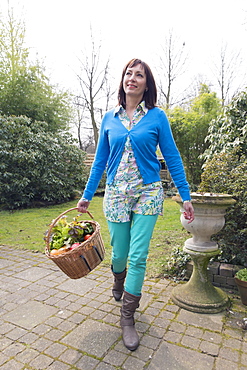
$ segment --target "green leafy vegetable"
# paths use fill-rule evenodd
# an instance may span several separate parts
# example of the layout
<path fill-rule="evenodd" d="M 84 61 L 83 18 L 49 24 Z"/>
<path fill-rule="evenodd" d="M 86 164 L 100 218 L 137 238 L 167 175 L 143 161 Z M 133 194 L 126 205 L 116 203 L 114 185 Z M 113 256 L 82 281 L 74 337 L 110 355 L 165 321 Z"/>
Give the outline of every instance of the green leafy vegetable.
<path fill-rule="evenodd" d="M 72 222 L 68 223 L 65 216 L 63 216 L 52 229 L 52 239 L 50 245 L 50 249 L 59 249 L 64 246 L 68 246 L 74 243 L 79 242 L 84 242 L 84 235 L 89 234 L 93 234 L 94 230 L 92 223 L 86 222 L 78 221 L 78 216 L 74 218 Z"/>

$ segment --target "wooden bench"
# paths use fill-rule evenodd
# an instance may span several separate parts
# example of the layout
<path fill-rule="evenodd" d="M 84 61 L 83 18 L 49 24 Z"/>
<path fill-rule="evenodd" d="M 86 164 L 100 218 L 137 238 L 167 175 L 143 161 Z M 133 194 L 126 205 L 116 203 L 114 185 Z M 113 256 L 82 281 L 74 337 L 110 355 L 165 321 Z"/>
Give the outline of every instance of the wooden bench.
<path fill-rule="evenodd" d="M 93 154 L 87 153 L 86 159 L 84 160 L 84 164 L 89 167 L 91 167 L 92 164 L 94 160 L 95 155 L 96 154 L 92 153 Z"/>
<path fill-rule="evenodd" d="M 93 153 L 87 153 L 86 159 L 84 160 L 84 164 L 89 167 L 91 167 L 94 160 L 95 154 Z M 171 178 L 168 170 L 166 169 L 161 169 L 160 173 L 161 179 L 171 180 Z M 159 158 L 162 159 L 164 158 Z"/>

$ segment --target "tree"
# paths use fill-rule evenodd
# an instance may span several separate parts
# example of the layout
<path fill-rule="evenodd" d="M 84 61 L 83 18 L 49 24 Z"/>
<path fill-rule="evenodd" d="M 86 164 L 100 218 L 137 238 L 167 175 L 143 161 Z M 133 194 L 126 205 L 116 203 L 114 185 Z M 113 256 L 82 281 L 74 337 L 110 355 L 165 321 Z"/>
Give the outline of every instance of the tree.
<path fill-rule="evenodd" d="M 77 190 L 80 191 L 86 181 L 85 167 L 83 163 L 86 154 L 75 145 L 75 141 L 69 133 L 53 133 L 47 134 L 47 124 L 43 122 L 31 122 L 31 120 L 25 117 L 6 117 L 0 116 L 0 204 L 9 209 L 14 209 L 22 207 L 28 207 L 39 204 L 59 203 L 73 199 Z"/>
<path fill-rule="evenodd" d="M 32 65 L 29 61 L 29 50 L 25 46 L 25 28 L 23 24 L 15 19 L 11 10 L 8 14 L 8 19 L 5 23 L 1 20 L 0 27 L 1 32 L 0 45 L 0 113 L 4 115 L 25 116 L 31 118 L 32 122 L 37 121 L 44 121 L 48 123 L 47 130 L 53 131 L 67 128 L 71 112 L 71 108 L 69 94 L 62 92 L 57 92 L 55 88 L 49 83 L 49 79 L 45 75 L 45 68 L 38 62 Z"/>
<path fill-rule="evenodd" d="M 85 116 L 85 112 L 86 108 L 80 104 L 80 99 L 77 95 L 74 98 L 74 105 L 75 107 L 74 112 L 75 116 L 73 122 L 73 123 L 76 128 L 76 132 L 79 144 L 79 148 L 84 151 L 87 152 L 90 150 L 95 150 L 94 141 L 93 135 L 92 135 L 90 126 L 88 128 L 88 123 Z"/>
<path fill-rule="evenodd" d="M 242 264 L 246 263 L 247 242 L 247 222 L 246 218 L 247 208 L 247 192 L 246 188 L 247 178 L 247 91 L 245 90 L 238 94 L 227 107 L 225 107 L 223 113 L 215 120 L 210 123 L 209 132 L 207 139 L 209 146 L 204 155 L 206 159 L 202 176 L 202 180 L 199 191 L 206 191 L 231 194 L 237 201 L 235 205 L 227 210 L 226 219 L 226 227 L 215 237 L 223 251 L 222 258 L 227 262 L 237 264 Z"/>
<path fill-rule="evenodd" d="M 225 218 L 226 220 L 225 227 L 214 238 L 218 243 L 222 253 L 220 257 L 224 262 L 235 264 L 246 264 L 247 242 L 247 221 L 246 217 L 247 211 L 247 192 L 246 188 L 247 178 L 247 155 L 239 155 L 239 149 L 237 146 L 229 152 L 223 152 L 214 155 L 212 159 L 207 161 L 202 176 L 202 181 L 200 185 L 199 191 L 207 192 L 231 194 L 236 201 L 235 205 L 231 207 L 227 210 Z"/>
<path fill-rule="evenodd" d="M 223 107 L 228 104 L 231 98 L 235 96 L 237 91 L 241 88 L 236 83 L 237 79 L 240 73 L 242 61 L 241 56 L 239 51 L 237 52 L 229 51 L 227 44 L 226 44 L 221 47 L 217 62 L 214 63 L 214 74 L 216 78 L 217 84 L 220 89 L 220 96 Z"/>
<path fill-rule="evenodd" d="M 101 40 L 97 45 L 96 43 L 91 30 L 90 42 L 91 48 L 89 52 L 85 52 L 79 61 L 81 67 L 80 71 L 77 75 L 80 85 L 81 94 L 77 98 L 77 105 L 89 114 L 91 125 L 93 132 L 95 147 L 98 141 L 98 125 L 105 111 L 108 110 L 110 100 L 114 92 L 112 90 L 111 85 L 109 82 L 109 65 L 110 59 L 108 58 L 105 63 L 101 63 L 102 58 L 101 54 Z"/>
<path fill-rule="evenodd" d="M 247 90 L 244 90 L 237 95 L 228 106 L 225 107 L 221 115 L 216 119 L 211 121 L 206 139 L 208 144 L 208 148 L 203 155 L 206 160 L 212 159 L 215 154 L 225 152 L 231 152 L 234 148 L 238 148 L 239 155 L 245 155 L 247 158 Z"/>
<path fill-rule="evenodd" d="M 185 43 L 180 42 L 174 35 L 171 30 L 168 36 L 165 40 L 164 45 L 165 46 L 161 46 L 161 50 L 159 56 L 160 64 L 158 68 L 159 80 L 158 87 L 160 94 L 160 105 L 164 106 L 168 110 L 173 104 L 178 103 L 179 98 L 172 95 L 172 88 L 175 81 L 185 70 L 186 63 L 187 57 L 185 54 Z"/>
<path fill-rule="evenodd" d="M 199 185 L 202 171 L 202 166 L 205 160 L 201 156 L 207 148 L 209 144 L 205 142 L 205 138 L 208 132 L 208 128 L 211 121 L 218 116 L 221 108 L 220 102 L 215 93 L 210 91 L 209 87 L 206 85 L 201 85 L 200 91 L 198 96 L 192 100 L 188 108 L 175 107 L 175 108 L 167 111 L 174 137 L 177 145 L 182 157 L 186 170 L 189 182 L 192 184 Z"/>

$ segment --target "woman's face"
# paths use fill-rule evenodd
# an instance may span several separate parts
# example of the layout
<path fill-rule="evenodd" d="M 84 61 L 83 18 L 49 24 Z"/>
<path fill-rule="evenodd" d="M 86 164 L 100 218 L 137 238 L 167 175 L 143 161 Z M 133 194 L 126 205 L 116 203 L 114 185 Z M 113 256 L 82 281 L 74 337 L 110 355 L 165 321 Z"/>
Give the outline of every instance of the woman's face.
<path fill-rule="evenodd" d="M 143 66 L 140 64 L 135 65 L 137 66 L 127 68 L 123 81 L 123 88 L 126 95 L 126 96 L 138 98 L 141 102 L 143 95 L 147 87 L 146 82 L 146 75 Z"/>

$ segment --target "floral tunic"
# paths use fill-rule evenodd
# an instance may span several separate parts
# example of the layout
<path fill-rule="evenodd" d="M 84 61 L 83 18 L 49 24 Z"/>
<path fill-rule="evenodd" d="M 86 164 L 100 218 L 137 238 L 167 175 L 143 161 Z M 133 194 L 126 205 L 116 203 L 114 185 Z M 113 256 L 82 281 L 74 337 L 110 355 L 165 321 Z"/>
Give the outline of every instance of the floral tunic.
<path fill-rule="evenodd" d="M 112 222 L 126 222 L 130 221 L 130 216 L 132 211 L 138 214 L 147 215 L 162 214 L 163 206 L 164 194 L 161 181 L 156 182 L 145 185 L 144 184 L 136 162 L 129 138 L 129 136 L 126 141 L 124 151 L 116 174 L 112 184 L 106 186 L 103 206 L 106 219 Z M 121 123 L 129 130 L 135 125 L 144 117 L 148 110 L 145 106 L 145 102 L 143 102 L 136 108 L 131 122 L 125 110 L 122 106 L 117 107 L 115 111 L 119 116 Z"/>

